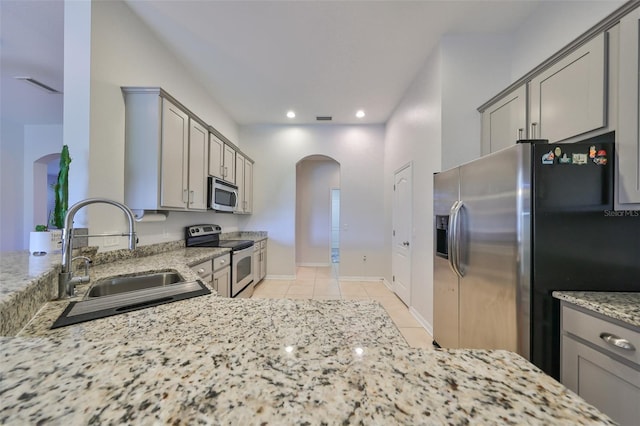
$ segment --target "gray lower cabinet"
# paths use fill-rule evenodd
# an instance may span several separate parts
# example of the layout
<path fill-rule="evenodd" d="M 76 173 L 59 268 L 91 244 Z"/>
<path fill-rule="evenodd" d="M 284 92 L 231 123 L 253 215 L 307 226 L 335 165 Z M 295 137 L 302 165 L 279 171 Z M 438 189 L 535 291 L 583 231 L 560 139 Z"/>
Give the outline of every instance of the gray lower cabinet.
<path fill-rule="evenodd" d="M 228 254 L 213 259 L 213 287 L 221 297 L 230 297 L 231 275 L 230 255 Z"/>
<path fill-rule="evenodd" d="M 561 382 L 584 399 L 622 425 L 637 425 L 640 419 L 640 331 L 608 320 L 601 315 L 577 309 L 563 301 L 562 308 L 561 358 Z"/>
<path fill-rule="evenodd" d="M 254 281 L 256 285 L 258 283 L 266 277 L 266 251 L 267 239 L 259 241 L 256 241 L 254 245 L 253 260 L 252 269 L 253 267 Z"/>

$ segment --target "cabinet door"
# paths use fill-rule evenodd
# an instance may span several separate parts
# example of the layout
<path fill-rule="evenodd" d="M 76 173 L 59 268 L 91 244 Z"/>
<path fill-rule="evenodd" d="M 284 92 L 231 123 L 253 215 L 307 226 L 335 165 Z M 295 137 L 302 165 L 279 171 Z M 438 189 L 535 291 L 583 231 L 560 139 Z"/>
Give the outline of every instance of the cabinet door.
<path fill-rule="evenodd" d="M 640 372 L 566 335 L 562 335 L 562 358 L 561 381 L 566 387 L 575 392 L 588 402 L 622 425 L 636 425 L 640 416 Z"/>
<path fill-rule="evenodd" d="M 525 85 L 515 90 L 482 112 L 482 156 L 491 153 L 515 144 L 516 140 L 527 138 L 526 123 L 526 86 Z"/>
<path fill-rule="evenodd" d="M 189 119 L 187 114 L 164 98 L 162 102 L 161 147 L 161 206 L 169 208 L 186 208 L 188 193 L 188 153 Z"/>
<path fill-rule="evenodd" d="M 603 32 L 531 80 L 530 85 L 530 118 L 531 126 L 529 137 L 547 139 L 552 143 L 606 126 L 606 101 L 607 35 Z"/>
<path fill-rule="evenodd" d="M 213 285 L 214 289 L 218 292 L 219 296 L 224 297 L 230 297 L 230 267 L 226 267 L 215 272 L 213 278 Z"/>
<path fill-rule="evenodd" d="M 195 210 L 206 210 L 207 200 L 207 195 L 206 191 L 207 185 L 207 148 L 208 146 L 207 141 L 208 131 L 198 122 L 191 120 L 190 127 L 189 150 L 189 179 L 188 208 Z"/>
<path fill-rule="evenodd" d="M 254 250 L 252 258 L 252 267 L 254 283 L 256 284 L 261 281 L 260 280 L 261 273 L 260 266 L 261 265 L 260 258 L 260 250 Z M 257 247 L 259 243 L 255 243 Z"/>
<path fill-rule="evenodd" d="M 640 74 L 639 40 L 640 36 L 640 8 L 638 8 L 620 20 L 620 35 L 618 113 L 618 132 L 617 136 L 618 164 L 618 199 L 621 204 L 639 203 L 636 208 L 640 209 L 640 147 L 639 122 L 640 112 L 639 106 L 640 100 L 640 94 L 639 90 Z"/>
<path fill-rule="evenodd" d="M 253 212 L 253 164 L 249 160 L 245 159 L 244 166 L 244 212 L 249 214 Z"/>
<path fill-rule="evenodd" d="M 244 183 L 244 170 L 245 160 L 243 156 L 236 152 L 236 166 L 235 170 L 236 174 L 236 184 L 238 188 L 238 201 L 235 212 L 238 213 L 244 213 L 245 202 Z"/>
<path fill-rule="evenodd" d="M 235 164 L 235 154 L 236 156 L 235 150 L 226 144 L 224 147 L 224 158 L 223 163 L 224 171 L 224 175 L 223 179 L 228 182 L 235 184 L 236 183 Z"/>
<path fill-rule="evenodd" d="M 224 143 L 214 135 L 211 132 L 209 135 L 209 155 L 208 174 L 214 177 L 219 179 L 223 179 L 224 165 L 223 167 L 224 155 Z"/>
<path fill-rule="evenodd" d="M 266 260 L 267 253 L 266 248 L 262 248 L 260 251 L 260 280 L 264 279 L 266 276 L 266 267 L 267 263 Z"/>

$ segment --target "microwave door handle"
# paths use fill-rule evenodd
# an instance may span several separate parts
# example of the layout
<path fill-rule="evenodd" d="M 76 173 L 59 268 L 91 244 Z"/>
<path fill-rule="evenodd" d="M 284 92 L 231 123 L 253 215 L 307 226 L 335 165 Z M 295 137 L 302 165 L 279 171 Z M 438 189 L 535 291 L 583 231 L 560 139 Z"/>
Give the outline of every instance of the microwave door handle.
<path fill-rule="evenodd" d="M 234 209 L 236 209 L 238 205 L 238 192 L 237 190 L 233 190 L 233 192 L 234 200 L 232 204 L 233 204 Z"/>

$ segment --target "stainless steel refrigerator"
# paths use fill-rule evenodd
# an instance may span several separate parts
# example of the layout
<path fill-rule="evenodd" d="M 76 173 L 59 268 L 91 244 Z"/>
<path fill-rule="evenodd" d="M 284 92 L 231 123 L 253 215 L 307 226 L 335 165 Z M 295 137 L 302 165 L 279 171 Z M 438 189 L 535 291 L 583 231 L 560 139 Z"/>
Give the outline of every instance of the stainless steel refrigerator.
<path fill-rule="evenodd" d="M 615 145 L 613 132 L 573 144 L 548 144 L 543 141 L 524 142 L 434 176 L 434 344 L 448 348 L 506 349 L 517 352 L 554 377 L 559 378 L 560 326 L 559 302 L 550 295 L 555 290 L 640 291 L 640 211 L 613 211 Z"/>

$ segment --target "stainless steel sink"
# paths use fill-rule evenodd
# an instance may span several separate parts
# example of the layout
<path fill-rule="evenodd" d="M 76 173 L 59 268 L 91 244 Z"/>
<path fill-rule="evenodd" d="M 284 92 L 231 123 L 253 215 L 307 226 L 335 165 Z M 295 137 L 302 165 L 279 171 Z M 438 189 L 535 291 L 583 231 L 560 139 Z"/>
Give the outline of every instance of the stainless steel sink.
<path fill-rule="evenodd" d="M 192 281 L 184 281 L 182 276 L 175 271 L 162 271 L 128 276 L 118 276 L 98 281 L 92 286 L 83 300 L 71 303 L 54 323 L 52 329 L 115 315 L 204 295 L 212 293 L 200 280 Z"/>
<path fill-rule="evenodd" d="M 89 299 L 128 292 L 157 287 L 161 287 L 185 281 L 179 273 L 172 271 L 161 271 L 163 272 L 146 273 L 146 274 L 127 276 L 119 276 L 97 281 L 89 290 L 84 299 Z"/>

